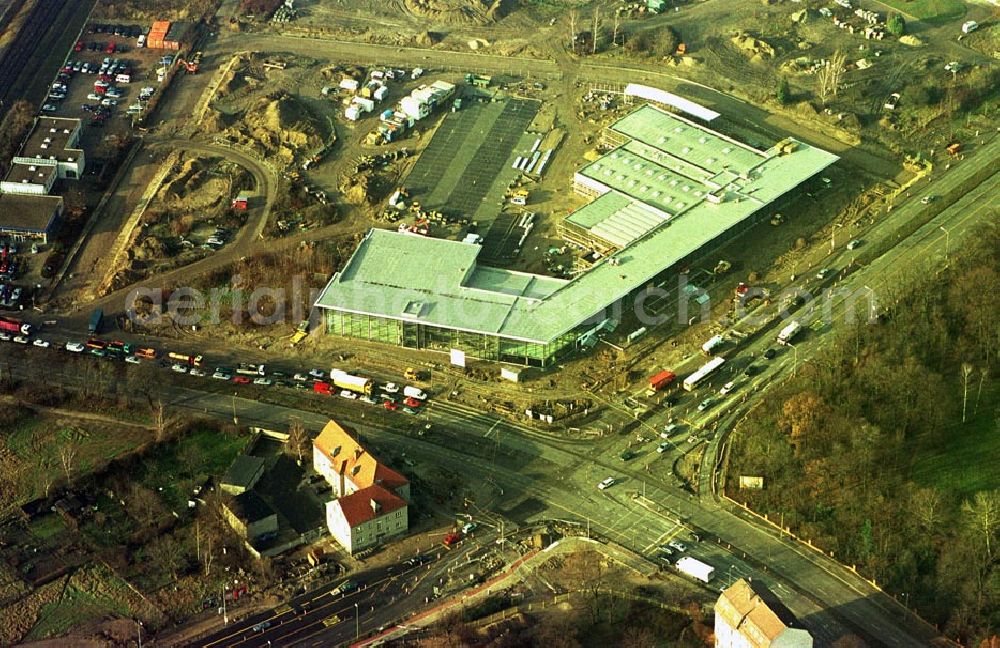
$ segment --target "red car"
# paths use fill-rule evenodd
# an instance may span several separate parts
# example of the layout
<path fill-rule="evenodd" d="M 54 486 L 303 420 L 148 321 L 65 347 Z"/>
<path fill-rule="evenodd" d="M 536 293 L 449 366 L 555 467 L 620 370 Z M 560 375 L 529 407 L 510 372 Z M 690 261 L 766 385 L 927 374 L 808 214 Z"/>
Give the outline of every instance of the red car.
<path fill-rule="evenodd" d="M 115 53 L 115 49 L 116 47 L 114 42 L 109 42 L 105 50 L 105 53 L 109 54 L 113 54 Z"/>
<path fill-rule="evenodd" d="M 250 378 L 246 376 L 238 375 L 233 377 L 233 382 L 237 384 L 249 384 L 252 382 Z"/>
<path fill-rule="evenodd" d="M 82 41 L 77 41 L 74 47 L 74 51 L 77 52 L 81 52 L 85 47 L 85 43 Z"/>
<path fill-rule="evenodd" d="M 449 548 L 458 543 L 463 537 L 456 533 L 448 533 L 445 537 L 443 542 L 444 546 Z"/>
<path fill-rule="evenodd" d="M 389 411 L 395 411 L 398 409 L 398 405 L 394 402 L 390 400 L 386 400 L 383 404 L 384 408 Z"/>
<path fill-rule="evenodd" d="M 409 407 L 414 408 L 421 406 L 423 402 L 419 400 L 412 397 L 406 397 L 403 404 Z"/>

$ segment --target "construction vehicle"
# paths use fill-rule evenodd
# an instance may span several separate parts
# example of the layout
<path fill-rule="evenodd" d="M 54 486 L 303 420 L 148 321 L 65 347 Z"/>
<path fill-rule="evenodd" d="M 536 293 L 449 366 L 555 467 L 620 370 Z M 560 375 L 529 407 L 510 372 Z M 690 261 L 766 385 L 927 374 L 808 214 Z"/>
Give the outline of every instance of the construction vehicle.
<path fill-rule="evenodd" d="M 958 153 L 961 149 L 961 143 L 957 142 L 953 142 L 955 143 L 950 144 L 946 149 L 949 154 L 956 157 Z"/>
<path fill-rule="evenodd" d="M 522 206 L 526 205 L 529 192 L 524 189 L 520 189 L 513 192 L 510 198 L 510 203 L 514 205 L 518 205 Z"/>
<path fill-rule="evenodd" d="M 686 43 L 682 42 L 678 44 L 678 46 L 675 55 L 680 57 L 681 56 L 685 56 L 687 52 Z"/>
<path fill-rule="evenodd" d="M 188 74 L 197 74 L 200 68 L 201 52 L 195 52 L 194 56 L 189 60 L 182 58 L 178 58 L 178 64 L 184 68 Z"/>
<path fill-rule="evenodd" d="M 721 275 L 726 273 L 730 270 L 732 266 L 731 262 L 724 260 L 720 260 L 715 267 L 712 273 L 716 275 Z"/>

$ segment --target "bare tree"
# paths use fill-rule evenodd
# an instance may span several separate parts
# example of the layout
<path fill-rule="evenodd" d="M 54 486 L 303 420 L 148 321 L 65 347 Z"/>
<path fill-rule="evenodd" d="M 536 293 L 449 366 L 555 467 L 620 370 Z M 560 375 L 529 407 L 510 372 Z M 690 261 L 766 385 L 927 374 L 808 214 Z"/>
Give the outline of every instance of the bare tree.
<path fill-rule="evenodd" d="M 570 30 L 570 47 L 574 54 L 576 51 L 576 29 L 577 11 L 574 9 L 569 12 Z"/>
<path fill-rule="evenodd" d="M 844 70 L 846 61 L 846 55 L 838 50 L 834 54 L 828 62 L 826 66 L 822 67 L 817 74 L 818 94 L 822 103 L 826 104 L 829 99 L 837 96 Z"/>
<path fill-rule="evenodd" d="M 964 502 L 962 506 L 963 512 L 967 514 L 967 522 L 972 531 L 977 535 L 981 535 L 986 553 L 987 563 L 992 562 L 992 540 L 1000 528 L 1000 489 L 990 491 L 981 491 L 976 493 L 973 500 Z"/>
<path fill-rule="evenodd" d="M 155 440 L 158 442 L 162 442 L 166 435 L 167 421 L 166 421 L 164 405 L 162 399 L 158 399 L 153 407 L 153 412 L 155 431 Z"/>
<path fill-rule="evenodd" d="M 968 387 L 969 379 L 974 369 L 973 365 L 970 363 L 962 363 L 961 372 L 962 372 L 963 388 L 962 422 L 965 423 L 967 419 L 967 405 Z"/>
<path fill-rule="evenodd" d="M 309 450 L 310 440 L 308 434 L 302 424 L 298 422 L 293 422 L 289 429 L 289 436 L 286 445 L 286 452 L 296 458 L 298 464 L 301 465 L 305 454 Z"/>
<path fill-rule="evenodd" d="M 67 484 L 71 483 L 72 470 L 77 451 L 72 443 L 67 443 L 60 448 L 60 458 L 61 464 L 66 476 Z"/>
<path fill-rule="evenodd" d="M 984 382 L 988 374 L 988 367 L 984 365 L 979 370 L 979 376 L 980 378 L 976 398 L 974 409 L 974 416 L 978 413 L 978 409 L 982 390 Z"/>
<path fill-rule="evenodd" d="M 620 16 L 618 11 L 615 11 L 614 16 L 613 26 L 612 41 L 612 47 L 617 47 L 617 39 L 618 35 L 619 25 Z"/>
<path fill-rule="evenodd" d="M 593 15 L 592 45 L 592 54 L 596 54 L 597 44 L 598 40 L 599 18 L 599 9 L 595 7 Z"/>

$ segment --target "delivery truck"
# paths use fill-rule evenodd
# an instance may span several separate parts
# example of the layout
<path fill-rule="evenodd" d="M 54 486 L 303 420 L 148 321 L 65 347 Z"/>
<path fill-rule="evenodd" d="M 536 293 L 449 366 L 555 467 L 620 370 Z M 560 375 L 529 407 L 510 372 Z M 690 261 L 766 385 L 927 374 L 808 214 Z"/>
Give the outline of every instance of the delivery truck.
<path fill-rule="evenodd" d="M 705 563 L 690 557 L 683 557 L 676 562 L 675 566 L 680 572 L 705 583 L 709 583 L 714 576 L 715 568 Z"/>

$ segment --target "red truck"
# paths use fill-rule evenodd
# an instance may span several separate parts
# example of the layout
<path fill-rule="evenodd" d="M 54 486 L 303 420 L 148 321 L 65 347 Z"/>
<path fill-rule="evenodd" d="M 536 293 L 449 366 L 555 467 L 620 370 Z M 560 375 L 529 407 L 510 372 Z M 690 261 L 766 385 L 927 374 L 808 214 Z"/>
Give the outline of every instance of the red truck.
<path fill-rule="evenodd" d="M 0 317 L 0 330 L 17 335 L 31 335 L 32 327 L 30 324 L 24 323 L 18 320 L 4 317 Z"/>
<path fill-rule="evenodd" d="M 673 372 L 664 370 L 649 378 L 650 389 L 657 391 L 662 391 L 674 382 L 676 378 L 676 376 Z"/>
<path fill-rule="evenodd" d="M 313 384 L 314 393 L 323 394 L 323 395 L 332 396 L 332 388 L 331 384 L 327 382 L 318 381 Z"/>

